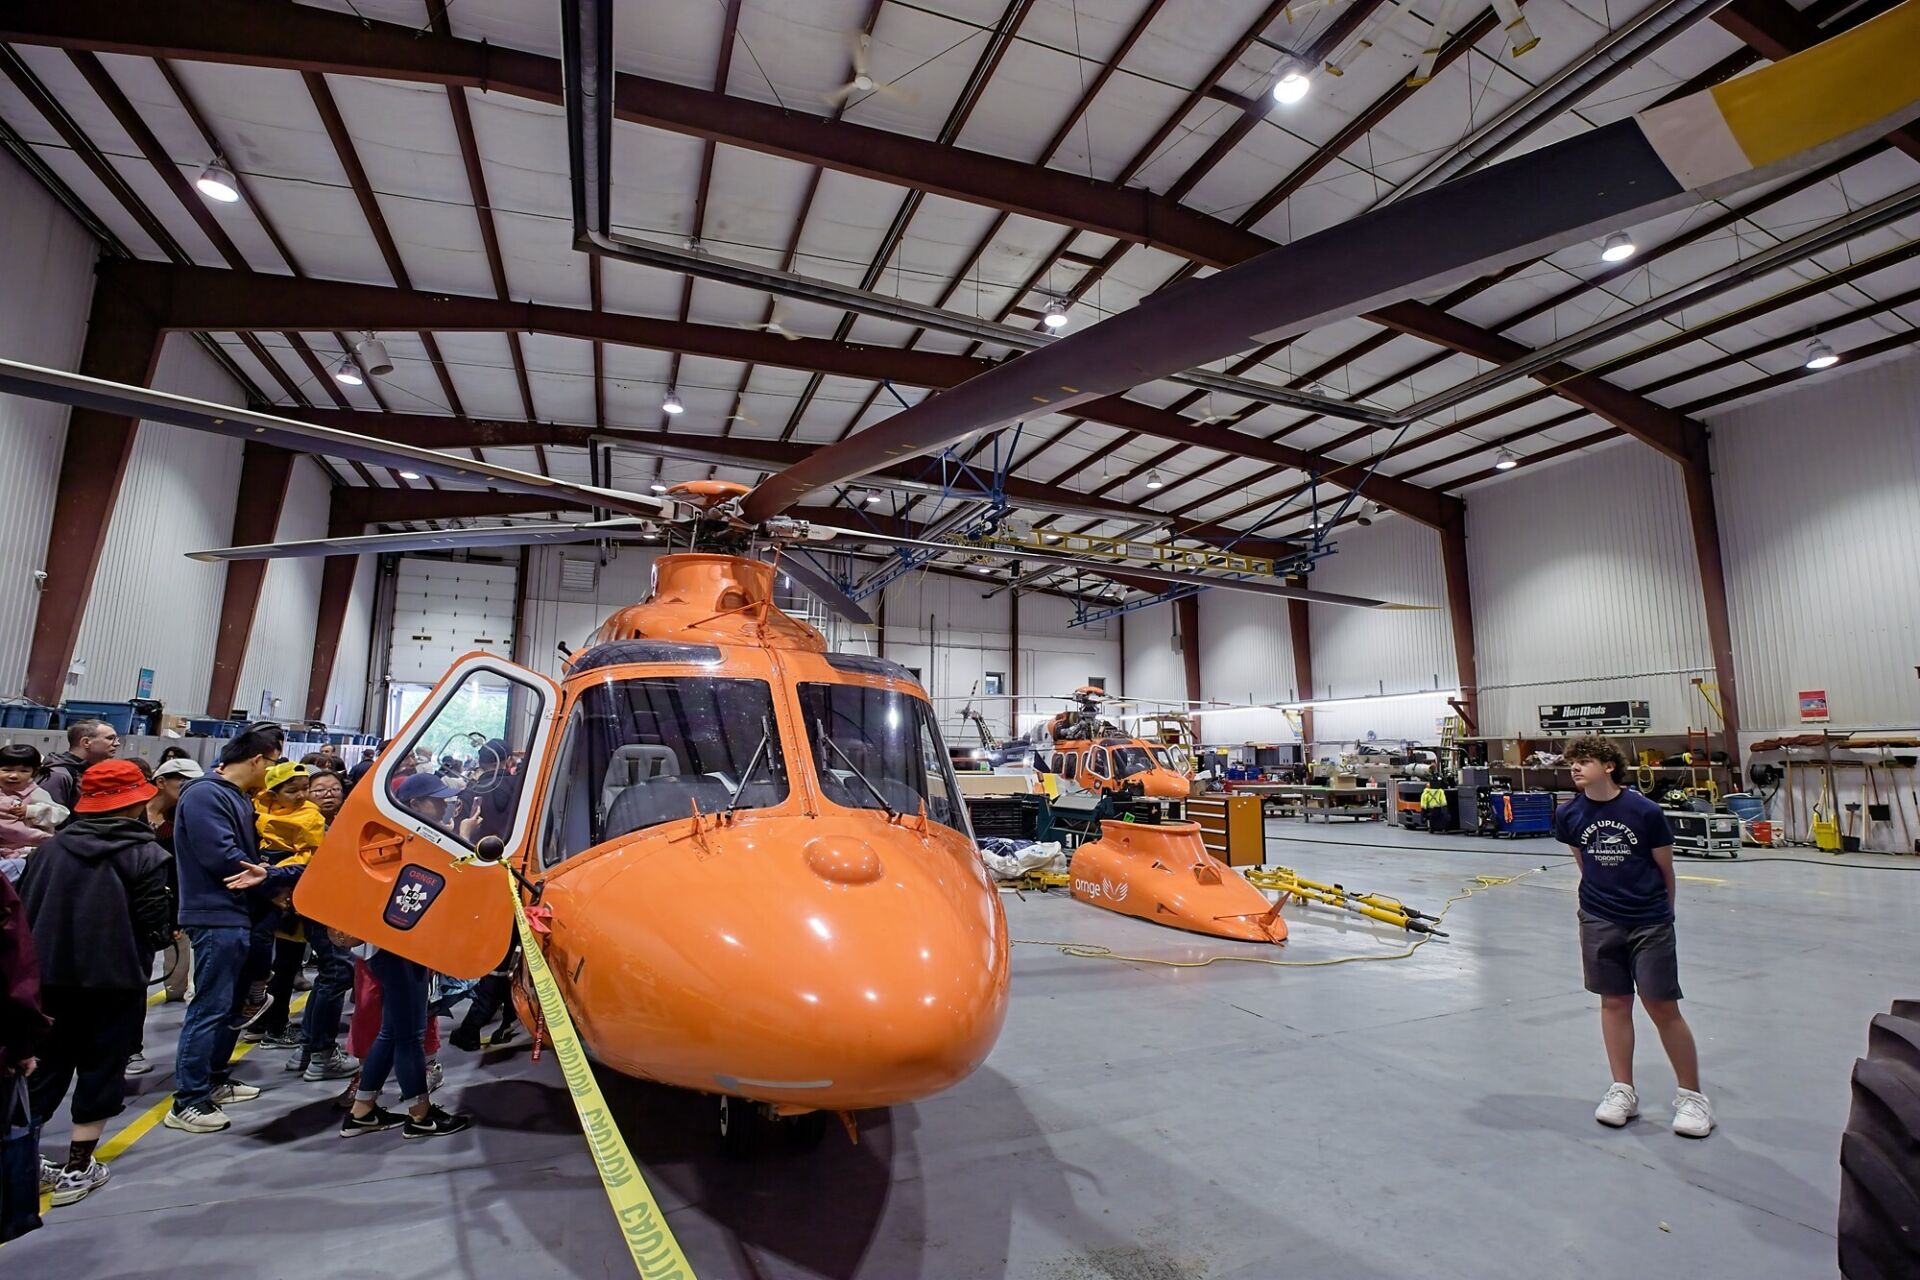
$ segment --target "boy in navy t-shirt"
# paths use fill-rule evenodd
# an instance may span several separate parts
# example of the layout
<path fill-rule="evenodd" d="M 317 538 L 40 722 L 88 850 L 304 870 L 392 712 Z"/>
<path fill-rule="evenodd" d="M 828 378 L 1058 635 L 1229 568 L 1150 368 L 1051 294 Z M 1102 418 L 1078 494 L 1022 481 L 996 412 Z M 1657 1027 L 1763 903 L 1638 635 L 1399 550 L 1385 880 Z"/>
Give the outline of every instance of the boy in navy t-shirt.
<path fill-rule="evenodd" d="M 1637 791 L 1622 789 L 1626 763 L 1618 747 L 1602 738 L 1584 737 L 1569 744 L 1565 754 L 1580 794 L 1555 815 L 1555 837 L 1574 851 L 1581 875 L 1578 913 L 1586 989 L 1600 995 L 1603 1037 L 1613 1082 L 1594 1114 L 1599 1123 L 1621 1127 L 1638 1115 L 1638 1098 L 1633 1085 L 1633 998 L 1636 991 L 1656 1027 L 1678 1081 L 1671 1128 L 1683 1136 L 1705 1138 L 1715 1126 L 1708 1099 L 1699 1091 L 1697 1053 L 1692 1033 L 1681 1014 L 1674 925 L 1675 878 L 1670 827 L 1659 805 Z"/>

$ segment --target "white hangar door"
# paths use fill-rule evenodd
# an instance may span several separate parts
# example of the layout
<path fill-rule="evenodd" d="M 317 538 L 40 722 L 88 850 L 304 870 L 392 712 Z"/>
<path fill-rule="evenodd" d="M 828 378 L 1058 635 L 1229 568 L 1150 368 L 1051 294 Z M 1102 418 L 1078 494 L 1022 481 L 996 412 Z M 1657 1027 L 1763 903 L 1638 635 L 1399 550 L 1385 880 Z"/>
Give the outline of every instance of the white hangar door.
<path fill-rule="evenodd" d="M 395 732 L 460 656 L 477 651 L 511 660 L 518 572 L 517 565 L 401 557 L 395 581 L 391 643 L 389 647 L 387 734 Z"/>

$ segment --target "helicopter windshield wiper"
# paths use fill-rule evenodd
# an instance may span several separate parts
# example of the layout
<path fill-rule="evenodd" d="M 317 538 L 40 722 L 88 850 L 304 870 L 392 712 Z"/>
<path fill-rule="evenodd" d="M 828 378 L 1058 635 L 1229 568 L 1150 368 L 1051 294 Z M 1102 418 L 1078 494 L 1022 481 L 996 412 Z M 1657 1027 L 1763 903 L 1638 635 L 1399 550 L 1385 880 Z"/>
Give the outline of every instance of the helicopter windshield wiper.
<path fill-rule="evenodd" d="M 758 767 L 763 754 L 767 752 L 772 734 L 770 723 L 763 715 L 763 736 L 751 758 L 727 807 L 723 811 L 722 816 L 730 817 L 740 804 L 746 789 Z"/>
<path fill-rule="evenodd" d="M 831 736 L 827 734 L 822 723 L 816 719 L 816 728 L 820 731 L 822 739 L 834 752 L 886 811 L 891 819 L 898 819 L 901 815 L 888 801 L 871 780 L 866 777 L 839 746 Z"/>

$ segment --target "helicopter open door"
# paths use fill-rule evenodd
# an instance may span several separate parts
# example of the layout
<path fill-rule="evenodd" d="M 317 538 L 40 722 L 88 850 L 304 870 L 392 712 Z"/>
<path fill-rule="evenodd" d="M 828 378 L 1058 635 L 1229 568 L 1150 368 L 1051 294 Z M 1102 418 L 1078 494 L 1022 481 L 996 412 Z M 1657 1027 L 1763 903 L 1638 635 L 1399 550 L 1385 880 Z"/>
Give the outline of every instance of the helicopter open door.
<path fill-rule="evenodd" d="M 505 867 L 474 858 L 489 837 L 498 837 L 511 864 L 530 837 L 537 776 L 560 705 L 560 689 L 551 679 L 496 657 L 476 652 L 456 662 L 348 798 L 296 889 L 295 905 L 302 914 L 453 977 L 480 977 L 506 955 L 514 920 Z"/>

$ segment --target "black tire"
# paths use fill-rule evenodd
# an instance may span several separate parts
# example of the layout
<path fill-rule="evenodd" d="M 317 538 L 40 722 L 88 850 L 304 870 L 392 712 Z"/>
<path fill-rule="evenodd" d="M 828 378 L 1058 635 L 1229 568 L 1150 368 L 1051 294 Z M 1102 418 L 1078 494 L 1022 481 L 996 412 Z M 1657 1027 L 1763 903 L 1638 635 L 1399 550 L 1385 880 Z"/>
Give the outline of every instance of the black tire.
<path fill-rule="evenodd" d="M 1871 1024 L 1867 1057 L 1856 1062 L 1852 1077 L 1852 1106 L 1841 1149 L 1842 1182 L 1838 1226 L 1838 1261 L 1845 1280 L 1895 1280 L 1920 1274 L 1920 1001 L 1897 1001 L 1889 1013 L 1875 1016 Z"/>
<path fill-rule="evenodd" d="M 722 1153 L 729 1159 L 746 1160 L 758 1154 L 764 1133 L 765 1121 L 761 1105 L 746 1099 L 722 1095 L 719 1100 L 719 1132 Z"/>

